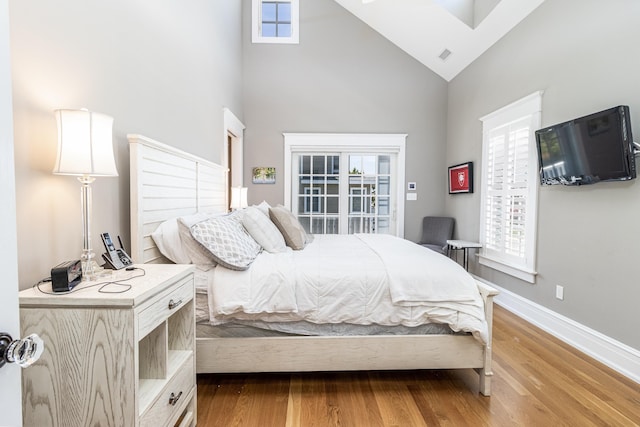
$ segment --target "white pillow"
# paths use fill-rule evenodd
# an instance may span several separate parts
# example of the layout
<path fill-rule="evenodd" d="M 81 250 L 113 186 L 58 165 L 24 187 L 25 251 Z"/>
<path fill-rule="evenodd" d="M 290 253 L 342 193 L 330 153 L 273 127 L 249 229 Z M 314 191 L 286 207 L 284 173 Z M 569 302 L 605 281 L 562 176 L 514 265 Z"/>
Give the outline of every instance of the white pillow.
<path fill-rule="evenodd" d="M 275 253 L 286 251 L 287 247 L 284 238 L 282 234 L 271 220 L 257 207 L 248 207 L 245 210 L 242 220 L 243 225 L 253 239 L 268 252 Z"/>
<path fill-rule="evenodd" d="M 263 200 L 259 205 L 255 205 L 253 206 L 257 208 L 268 218 L 269 216 L 269 210 L 271 207 L 269 203 Z"/>
<path fill-rule="evenodd" d="M 190 230 L 193 237 L 198 242 L 208 251 L 208 255 L 217 263 L 227 268 L 235 270 L 244 270 L 248 269 L 250 265 L 262 249 L 254 239 L 246 232 L 241 223 L 235 219 L 228 216 L 221 216 L 219 217 L 213 217 L 197 223 L 191 226 Z"/>
<path fill-rule="evenodd" d="M 212 214 L 197 213 L 196 214 L 170 219 L 164 222 L 153 232 L 151 236 L 161 253 L 167 258 L 177 264 L 195 264 L 204 265 L 213 264 L 212 260 L 208 257 L 200 245 L 194 240 L 189 231 L 189 227 L 195 223 L 209 218 Z M 186 223 L 186 229 L 183 230 L 183 223 Z"/>
<path fill-rule="evenodd" d="M 190 263 L 201 266 L 206 271 L 206 267 L 211 267 L 215 266 L 215 263 L 208 254 L 208 251 L 199 244 L 193 237 L 190 230 L 191 226 L 204 220 L 208 219 L 210 215 L 200 213 L 192 215 L 178 218 L 178 229 L 182 248 L 188 256 L 190 260 Z"/>
<path fill-rule="evenodd" d="M 160 225 L 151 235 L 152 238 L 159 250 L 164 256 L 173 262 L 179 264 L 187 264 L 191 263 L 189 256 L 183 248 L 181 243 L 178 226 L 178 222 L 177 218 L 172 218 L 160 224 Z"/>

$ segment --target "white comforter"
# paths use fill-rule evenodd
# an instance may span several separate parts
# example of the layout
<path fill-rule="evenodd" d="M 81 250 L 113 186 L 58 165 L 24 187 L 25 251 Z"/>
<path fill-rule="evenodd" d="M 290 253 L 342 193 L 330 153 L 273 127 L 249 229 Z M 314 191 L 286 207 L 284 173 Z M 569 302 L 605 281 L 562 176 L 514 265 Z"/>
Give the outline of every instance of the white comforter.
<path fill-rule="evenodd" d="M 306 321 L 314 323 L 341 323 L 415 326 L 426 323 L 446 323 L 455 331 L 471 332 L 484 343 L 487 339 L 487 325 L 484 314 L 484 305 L 475 281 L 462 267 L 452 260 L 409 241 L 386 235 L 364 234 L 360 235 L 316 235 L 314 241 L 301 251 L 290 251 L 274 254 L 264 252 L 259 255 L 247 271 L 234 271 L 217 266 L 209 283 L 210 323 L 221 324 L 233 319 L 279 322 L 290 321 Z"/>

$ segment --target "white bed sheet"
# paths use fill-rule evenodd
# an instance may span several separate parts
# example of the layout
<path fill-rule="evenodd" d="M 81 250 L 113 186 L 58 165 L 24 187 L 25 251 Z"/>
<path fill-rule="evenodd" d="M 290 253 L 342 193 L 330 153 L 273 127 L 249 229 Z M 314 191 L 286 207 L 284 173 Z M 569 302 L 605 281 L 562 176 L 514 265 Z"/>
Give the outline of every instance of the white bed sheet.
<path fill-rule="evenodd" d="M 474 279 L 460 266 L 451 259 L 405 240 L 383 235 L 317 235 L 314 241 L 301 251 L 290 251 L 274 254 L 262 252 L 247 271 L 234 271 L 217 266 L 208 277 L 207 285 L 211 324 L 221 324 L 235 320 L 256 320 L 272 322 L 348 323 L 359 325 L 401 325 L 412 327 L 429 323 L 448 324 L 453 331 L 471 333 L 484 343 L 488 335 L 483 302 Z M 424 295 L 422 290 L 432 289 Z"/>
<path fill-rule="evenodd" d="M 216 325 L 212 325 L 209 320 L 209 300 L 206 288 L 196 287 L 195 299 L 196 331 L 198 338 L 258 337 L 269 336 L 289 336 L 293 335 L 312 336 L 360 336 L 383 335 L 414 335 L 455 334 L 448 325 L 433 323 L 426 324 L 415 327 L 371 325 L 358 325 L 345 323 L 335 324 L 317 324 L 304 321 L 287 322 L 237 321 Z M 212 271 L 206 271 L 196 270 L 196 283 L 202 283 Z"/>

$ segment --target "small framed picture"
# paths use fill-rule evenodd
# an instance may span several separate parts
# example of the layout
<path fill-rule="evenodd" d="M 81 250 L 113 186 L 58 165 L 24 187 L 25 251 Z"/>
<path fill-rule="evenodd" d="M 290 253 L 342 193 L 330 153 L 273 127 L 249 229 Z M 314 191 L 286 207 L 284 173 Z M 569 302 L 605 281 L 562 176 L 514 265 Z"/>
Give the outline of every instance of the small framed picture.
<path fill-rule="evenodd" d="M 407 189 L 409 191 L 416 191 L 417 188 L 416 183 L 417 182 L 408 182 Z"/>
<path fill-rule="evenodd" d="M 473 193 L 473 162 L 467 162 L 465 163 L 449 167 L 448 172 L 449 194 L 469 193 Z"/>
<path fill-rule="evenodd" d="M 252 184 L 275 184 L 276 180 L 276 167 L 254 167 L 252 171 Z"/>

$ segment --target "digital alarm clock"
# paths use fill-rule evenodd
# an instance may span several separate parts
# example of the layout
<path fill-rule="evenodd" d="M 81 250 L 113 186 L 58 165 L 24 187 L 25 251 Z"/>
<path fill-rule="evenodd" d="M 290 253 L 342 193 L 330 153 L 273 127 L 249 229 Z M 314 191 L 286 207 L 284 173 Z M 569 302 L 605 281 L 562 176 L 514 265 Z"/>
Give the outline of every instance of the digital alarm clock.
<path fill-rule="evenodd" d="M 51 276 L 52 290 L 55 292 L 67 292 L 72 290 L 75 286 L 81 282 L 82 278 L 82 265 L 80 260 L 73 260 L 64 262 L 56 266 L 51 269 Z"/>

